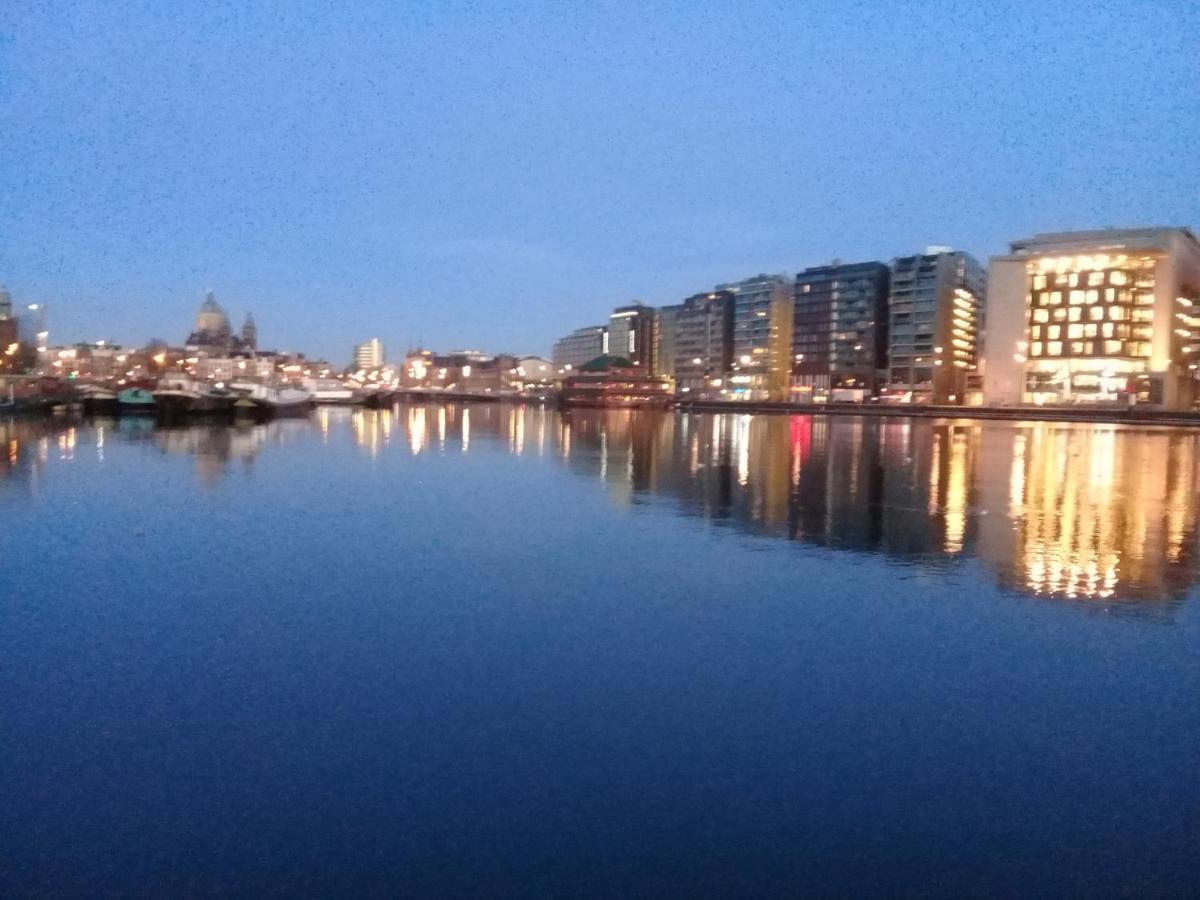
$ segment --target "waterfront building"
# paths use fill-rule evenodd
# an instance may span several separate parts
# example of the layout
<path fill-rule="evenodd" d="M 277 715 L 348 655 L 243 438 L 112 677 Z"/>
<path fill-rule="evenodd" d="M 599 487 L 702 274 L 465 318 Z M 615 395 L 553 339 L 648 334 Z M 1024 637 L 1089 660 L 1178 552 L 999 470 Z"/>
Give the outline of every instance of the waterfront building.
<path fill-rule="evenodd" d="M 0 286 L 0 358 L 15 356 L 18 342 L 18 322 L 13 313 L 12 299 L 10 294 L 6 288 Z"/>
<path fill-rule="evenodd" d="M 730 291 L 734 295 L 733 360 L 731 367 L 729 398 L 745 400 L 788 400 L 792 356 L 791 351 L 794 311 L 792 279 L 785 275 L 760 275 L 737 282 L 717 285 L 715 291 Z"/>
<path fill-rule="evenodd" d="M 513 388 L 517 390 L 544 390 L 553 387 L 559 380 L 557 369 L 551 361 L 540 357 L 532 356 L 527 356 L 518 358 L 516 371 L 512 383 Z"/>
<path fill-rule="evenodd" d="M 1174 226 L 1040 234 L 1011 244 L 1009 254 L 992 258 L 989 271 L 988 336 L 983 384 L 984 399 L 988 404 L 1047 403 L 1122 404 L 1140 401 L 1172 410 L 1191 409 L 1200 399 L 1197 377 L 1200 360 L 1200 243 L 1190 230 Z"/>
<path fill-rule="evenodd" d="M 654 374 L 674 380 L 676 373 L 677 342 L 678 334 L 678 318 L 684 304 L 674 304 L 657 308 L 657 319 L 656 344 L 654 351 L 655 367 Z"/>
<path fill-rule="evenodd" d="M 649 374 L 656 374 L 655 348 L 657 339 L 657 310 L 639 302 L 616 308 L 611 315 L 608 328 L 608 353 L 630 360 L 634 366 Z"/>
<path fill-rule="evenodd" d="M 930 247 L 922 254 L 896 258 L 892 261 L 890 276 L 888 340 L 888 392 L 908 394 L 914 402 L 965 403 L 968 377 L 977 367 L 986 278 L 984 269 L 970 254 L 948 248 Z"/>
<path fill-rule="evenodd" d="M 606 325 L 584 327 L 577 329 L 554 344 L 552 355 L 552 361 L 558 370 L 567 370 L 576 369 L 593 359 L 609 353 L 609 331 Z"/>
<path fill-rule="evenodd" d="M 719 397 L 733 364 L 734 294 L 726 289 L 693 295 L 684 300 L 675 316 L 675 356 L 673 368 L 677 391 L 696 399 L 708 396 Z"/>
<path fill-rule="evenodd" d="M 368 371 L 382 367 L 384 363 L 384 346 L 380 339 L 374 338 L 355 346 L 353 357 L 353 367 L 357 370 Z"/>
<path fill-rule="evenodd" d="M 794 317 L 792 347 L 793 399 L 828 397 L 829 391 L 836 388 L 860 390 L 872 395 L 878 388 L 880 371 L 886 366 L 890 269 L 883 262 L 835 263 L 808 268 L 797 274 L 794 289 Z"/>
<path fill-rule="evenodd" d="M 650 375 L 629 358 L 605 355 L 585 363 L 573 374 L 564 378 L 559 401 L 565 407 L 640 408 L 667 408 L 672 400 L 670 385 L 666 379 Z"/>

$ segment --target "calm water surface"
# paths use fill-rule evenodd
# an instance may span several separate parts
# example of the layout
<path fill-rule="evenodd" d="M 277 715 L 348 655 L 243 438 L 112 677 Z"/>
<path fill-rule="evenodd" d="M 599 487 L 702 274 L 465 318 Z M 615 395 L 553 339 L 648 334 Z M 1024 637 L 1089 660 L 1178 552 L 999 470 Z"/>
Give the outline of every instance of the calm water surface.
<path fill-rule="evenodd" d="M 1195 432 L 1070 425 L 730 416 L 555 413 L 496 406 L 426 406 L 382 412 L 331 410 L 270 426 L 160 430 L 145 422 L 0 423 L 0 893 L 7 895 L 505 895 L 962 894 L 1195 895 L 1200 889 L 1200 609 L 1196 596 L 1199 437 Z"/>

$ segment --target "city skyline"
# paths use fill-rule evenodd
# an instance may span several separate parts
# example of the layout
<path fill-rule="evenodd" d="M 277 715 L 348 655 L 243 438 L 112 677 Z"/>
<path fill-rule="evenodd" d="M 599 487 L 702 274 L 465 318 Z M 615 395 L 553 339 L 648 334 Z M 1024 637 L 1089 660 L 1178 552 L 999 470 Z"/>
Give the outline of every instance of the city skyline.
<path fill-rule="evenodd" d="M 0 278 L 20 301 L 49 303 L 62 340 L 171 338 L 209 287 L 233 310 L 252 309 L 275 343 L 345 362 L 352 346 L 377 333 L 388 346 L 473 346 L 547 354 L 556 337 L 635 299 L 657 307 L 759 272 L 796 271 L 833 260 L 886 260 L 942 243 L 985 259 L 1004 252 L 1011 235 L 1111 226 L 1186 226 L 1195 220 L 1194 87 L 1187 36 L 1200 27 L 1200 13 L 1185 4 L 1161 3 L 1137 11 L 1067 5 L 1050 11 L 988 10 L 810 9 L 802 20 L 767 4 L 742 14 L 714 7 L 672 9 L 650 19 L 618 9 L 581 11 L 571 18 L 533 9 L 498 17 L 477 10 L 363 11 L 350 18 L 264 6 L 234 17 L 198 10 L 157 15 L 114 10 L 6 11 L 2 26 L 11 39 L 2 69 L 14 125 L 0 139 L 18 180 L 0 202 Z"/>

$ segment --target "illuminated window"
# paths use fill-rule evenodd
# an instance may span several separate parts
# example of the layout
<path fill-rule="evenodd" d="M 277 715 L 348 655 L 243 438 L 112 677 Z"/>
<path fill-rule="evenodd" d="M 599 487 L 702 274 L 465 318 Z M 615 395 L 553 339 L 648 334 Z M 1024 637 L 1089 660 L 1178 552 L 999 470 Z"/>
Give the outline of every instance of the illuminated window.
<path fill-rule="evenodd" d="M 1073 307 L 1069 309 L 1069 314 L 1068 319 L 1072 322 L 1077 322 L 1081 320 L 1083 310 L 1078 307 Z"/>
<path fill-rule="evenodd" d="M 1043 274 L 1034 275 L 1033 282 L 1034 289 L 1039 290 L 1046 288 L 1046 276 Z"/>
<path fill-rule="evenodd" d="M 1072 355 L 1082 355 L 1084 352 L 1084 342 L 1080 341 L 1075 341 L 1070 344 L 1070 351 Z"/>
<path fill-rule="evenodd" d="M 1031 355 L 1036 356 L 1042 356 L 1043 345 L 1040 341 L 1036 341 L 1031 344 Z"/>
<path fill-rule="evenodd" d="M 1083 326 L 1079 324 L 1071 324 L 1068 328 L 1067 336 L 1072 339 L 1078 339 L 1084 336 Z"/>
<path fill-rule="evenodd" d="M 1141 340 L 1149 340 L 1152 335 L 1152 328 L 1148 325 L 1134 325 L 1131 330 L 1131 337 Z"/>
<path fill-rule="evenodd" d="M 1153 319 L 1153 310 L 1148 308 L 1140 308 L 1132 310 L 1132 317 L 1134 321 L 1141 322 L 1151 322 Z"/>
<path fill-rule="evenodd" d="M 1067 285 L 1069 280 L 1067 275 L 1061 273 L 1056 275 L 1054 284 L 1058 285 Z"/>
<path fill-rule="evenodd" d="M 1124 285 L 1128 283 L 1128 276 L 1126 272 L 1117 270 L 1109 273 L 1109 282 L 1114 285 Z"/>
<path fill-rule="evenodd" d="M 1047 343 L 1046 347 L 1048 356 L 1062 356 L 1062 342 L 1058 341 L 1052 341 Z"/>
<path fill-rule="evenodd" d="M 1104 315 L 1104 308 L 1096 306 L 1098 307 L 1093 307 L 1088 310 L 1089 319 L 1093 321 L 1099 321 L 1103 319 Z"/>
<path fill-rule="evenodd" d="M 1106 288 L 1104 292 L 1105 301 L 1111 303 L 1115 298 L 1115 293 L 1116 293 L 1114 288 Z"/>
<path fill-rule="evenodd" d="M 1107 322 L 1102 325 L 1101 332 L 1102 336 L 1106 338 L 1112 337 L 1114 333 L 1114 326 L 1112 322 Z"/>
<path fill-rule="evenodd" d="M 1074 287 L 1078 286 L 1079 282 L 1079 277 L 1078 273 L 1073 272 L 1069 274 L 1069 286 Z"/>
<path fill-rule="evenodd" d="M 1082 290 L 1073 290 L 1069 292 L 1069 302 L 1072 304 L 1082 304 L 1085 300 L 1085 292 Z"/>
<path fill-rule="evenodd" d="M 1048 305 L 1058 305 L 1062 303 L 1062 291 L 1053 291 L 1043 295 L 1045 299 L 1044 302 Z"/>
<path fill-rule="evenodd" d="M 1042 308 L 1033 310 L 1032 314 L 1032 318 L 1034 322 L 1044 323 L 1049 321 L 1049 310 Z"/>
<path fill-rule="evenodd" d="M 1099 299 L 1099 291 L 1095 289 L 1086 291 L 1086 302 L 1089 304 L 1095 304 Z"/>
<path fill-rule="evenodd" d="M 1030 333 L 1031 339 L 1036 340 L 1040 340 L 1042 333 L 1042 326 L 1038 325 L 1031 326 Z"/>
<path fill-rule="evenodd" d="M 1119 340 L 1106 340 L 1104 343 L 1104 352 L 1109 355 L 1120 355 L 1123 349 L 1123 342 Z"/>
<path fill-rule="evenodd" d="M 1096 324 L 1090 323 L 1083 326 L 1083 336 L 1092 338 L 1096 337 L 1098 329 Z"/>
<path fill-rule="evenodd" d="M 1050 339 L 1058 339 L 1061 334 L 1061 326 L 1057 325 L 1049 325 L 1047 334 Z"/>
<path fill-rule="evenodd" d="M 1146 292 L 1139 292 L 1136 296 L 1136 302 L 1140 305 L 1152 305 L 1154 302 L 1154 297 L 1152 293 Z"/>
<path fill-rule="evenodd" d="M 1129 345 L 1129 352 L 1131 356 L 1146 357 L 1150 355 L 1150 346 L 1148 343 L 1140 342 L 1134 342 Z"/>
<path fill-rule="evenodd" d="M 1128 319 L 1128 311 L 1123 307 L 1115 305 L 1108 308 L 1109 318 L 1112 320 L 1120 321 Z"/>
<path fill-rule="evenodd" d="M 1089 286 L 1103 285 L 1105 279 L 1104 272 L 1100 271 L 1089 272 L 1087 282 Z"/>

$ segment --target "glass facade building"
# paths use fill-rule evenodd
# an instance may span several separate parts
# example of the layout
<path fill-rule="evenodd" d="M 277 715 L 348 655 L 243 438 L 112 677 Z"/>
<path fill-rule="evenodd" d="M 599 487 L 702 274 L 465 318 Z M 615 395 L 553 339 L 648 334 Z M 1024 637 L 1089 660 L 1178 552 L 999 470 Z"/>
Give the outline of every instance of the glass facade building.
<path fill-rule="evenodd" d="M 938 403 L 962 403 L 965 397 L 968 373 L 974 372 L 978 366 L 987 277 L 983 267 L 969 254 L 944 248 L 930 248 L 923 254 L 897 258 L 892 261 L 890 276 L 888 339 L 888 390 L 911 392 L 913 400 Z"/>
<path fill-rule="evenodd" d="M 796 276 L 794 292 L 795 304 L 792 347 L 794 392 L 820 391 L 838 387 L 859 388 L 872 392 L 878 385 L 879 373 L 886 365 L 890 270 L 883 262 L 849 263 L 806 268 Z"/>
<path fill-rule="evenodd" d="M 585 327 L 577 329 L 554 344 L 552 355 L 552 360 L 556 369 L 562 370 L 567 368 L 576 369 L 588 362 L 609 352 L 608 328 L 602 325 Z"/>

